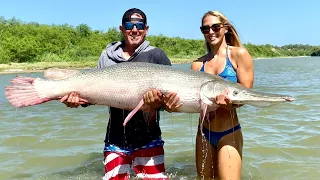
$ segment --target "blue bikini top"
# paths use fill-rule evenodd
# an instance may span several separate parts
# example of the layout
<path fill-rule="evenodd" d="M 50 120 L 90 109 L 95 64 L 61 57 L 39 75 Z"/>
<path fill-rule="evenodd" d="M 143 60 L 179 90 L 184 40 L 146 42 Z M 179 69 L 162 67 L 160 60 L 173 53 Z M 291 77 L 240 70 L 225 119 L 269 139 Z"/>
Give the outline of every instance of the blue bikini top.
<path fill-rule="evenodd" d="M 223 71 L 219 74 L 217 75 L 223 78 L 231 81 L 236 82 L 238 81 L 236 72 L 228 56 L 228 48 L 227 46 L 226 55 L 226 65 Z M 198 71 L 204 72 L 204 68 L 206 61 L 207 63 L 207 58 L 210 56 L 208 55 L 203 62 L 203 64 L 200 70 Z"/>

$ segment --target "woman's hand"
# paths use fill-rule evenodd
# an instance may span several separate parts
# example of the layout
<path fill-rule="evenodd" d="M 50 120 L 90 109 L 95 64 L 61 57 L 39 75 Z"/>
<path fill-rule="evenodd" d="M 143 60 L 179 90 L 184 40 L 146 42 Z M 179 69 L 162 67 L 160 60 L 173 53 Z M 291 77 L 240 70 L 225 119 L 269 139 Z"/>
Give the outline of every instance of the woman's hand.
<path fill-rule="evenodd" d="M 227 95 L 228 95 L 228 91 L 226 89 L 225 91 L 220 94 L 221 95 L 216 96 L 216 104 L 225 109 L 232 110 L 230 109 L 235 109 L 236 107 L 232 105 L 232 101 L 229 99 Z"/>

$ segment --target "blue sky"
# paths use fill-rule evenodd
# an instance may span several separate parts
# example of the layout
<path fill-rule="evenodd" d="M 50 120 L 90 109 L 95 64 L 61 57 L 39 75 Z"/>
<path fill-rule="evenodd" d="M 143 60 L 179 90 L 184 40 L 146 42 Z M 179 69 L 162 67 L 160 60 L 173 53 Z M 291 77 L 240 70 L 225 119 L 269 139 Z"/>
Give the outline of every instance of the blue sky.
<path fill-rule="evenodd" d="M 320 0 L 241 0 L 230 0 L 226 1 L 220 0 L 182 1 L 184 0 L 158 0 L 160 1 L 148 0 L 133 1 L 125 0 L 90 0 L 88 1 L 80 0 L 0 0 L 0 15 L 7 19 L 15 17 L 25 22 L 38 22 L 42 24 L 68 24 L 76 26 L 82 23 L 87 24 L 93 29 L 106 31 L 111 27 L 118 27 L 121 22 L 122 15 L 128 9 L 134 7 L 142 9 L 147 15 L 150 28 L 149 34 L 156 35 L 161 34 L 171 37 L 179 37 L 191 39 L 202 39 L 203 37 L 199 30 L 202 15 L 209 10 L 218 10 L 224 13 L 235 26 L 243 43 L 264 44 L 269 44 L 281 46 L 287 44 L 301 44 L 320 45 L 320 20 Z"/>

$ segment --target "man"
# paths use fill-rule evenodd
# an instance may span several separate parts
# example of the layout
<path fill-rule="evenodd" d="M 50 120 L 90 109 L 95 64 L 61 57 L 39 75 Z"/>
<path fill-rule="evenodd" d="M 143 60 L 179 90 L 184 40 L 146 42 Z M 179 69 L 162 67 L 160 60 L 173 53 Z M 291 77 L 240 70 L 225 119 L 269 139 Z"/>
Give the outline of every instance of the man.
<path fill-rule="evenodd" d="M 119 179 L 129 179 L 129 172 L 132 165 L 138 178 L 147 179 L 168 179 L 165 175 L 163 142 L 161 136 L 161 132 L 159 124 L 160 115 L 159 110 L 163 104 L 167 111 L 172 112 L 181 105 L 174 105 L 178 100 L 175 93 L 170 93 L 165 97 L 159 92 L 154 90 L 147 92 L 144 96 L 144 102 L 153 109 L 149 112 L 138 111 L 132 118 L 124 128 L 122 123 L 130 111 L 110 107 L 109 112 L 110 117 L 108 122 L 105 140 L 104 157 L 105 173 L 104 180 Z M 133 8 L 126 11 L 122 18 L 122 23 L 119 29 L 123 36 L 124 40 L 110 43 L 102 53 L 98 62 L 98 68 L 102 68 L 119 63 L 126 62 L 144 62 L 168 65 L 172 65 L 166 54 L 160 49 L 150 46 L 149 42 L 145 40 L 149 27 L 147 24 L 147 18 L 144 12 L 139 9 Z M 77 94 L 72 93 L 68 96 L 66 96 L 60 100 L 65 103 L 70 107 L 75 107 L 79 106 L 79 101 L 86 101 L 79 98 Z"/>

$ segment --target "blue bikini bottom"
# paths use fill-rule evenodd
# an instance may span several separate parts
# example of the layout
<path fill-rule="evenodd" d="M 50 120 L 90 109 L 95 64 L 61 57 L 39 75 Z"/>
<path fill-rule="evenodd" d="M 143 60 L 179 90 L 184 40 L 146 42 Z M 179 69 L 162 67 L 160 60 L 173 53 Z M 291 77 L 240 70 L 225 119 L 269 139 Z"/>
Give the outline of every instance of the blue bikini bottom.
<path fill-rule="evenodd" d="M 241 127 L 239 123 L 238 125 L 232 128 L 222 132 L 213 132 L 204 127 L 202 129 L 204 135 L 207 140 L 216 148 L 217 148 L 218 143 L 220 139 L 224 136 L 229 134 L 240 129 L 241 129 Z"/>

